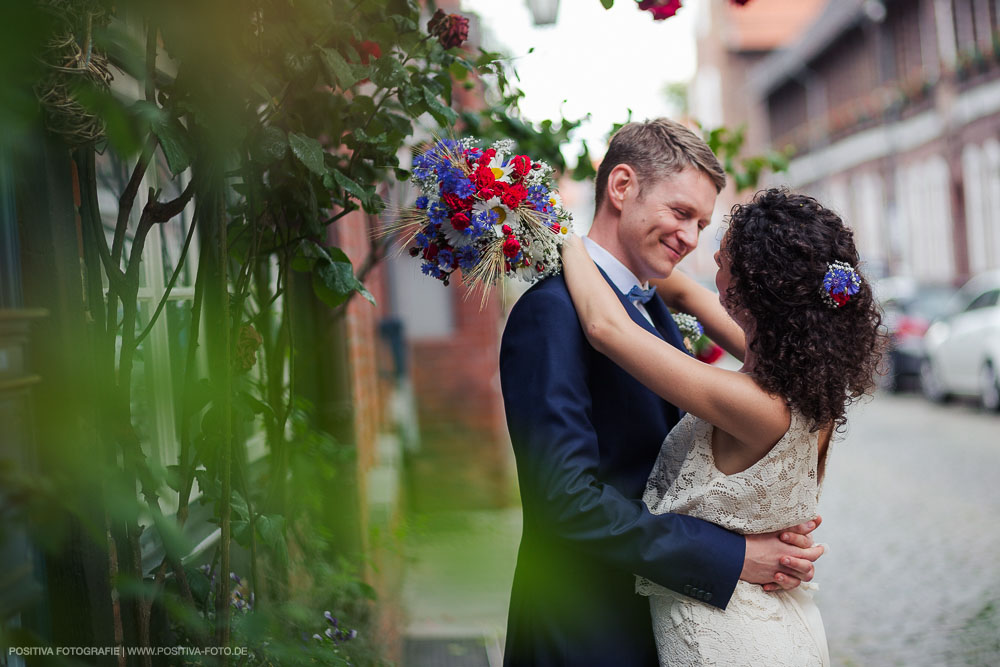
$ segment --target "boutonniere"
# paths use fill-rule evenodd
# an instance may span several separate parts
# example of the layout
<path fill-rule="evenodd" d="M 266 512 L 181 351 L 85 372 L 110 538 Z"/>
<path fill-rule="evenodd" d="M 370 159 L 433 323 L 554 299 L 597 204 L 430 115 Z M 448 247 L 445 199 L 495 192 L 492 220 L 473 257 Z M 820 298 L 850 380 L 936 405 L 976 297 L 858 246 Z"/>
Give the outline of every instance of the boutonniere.
<path fill-rule="evenodd" d="M 672 312 L 671 314 L 682 336 L 685 347 L 693 356 L 695 354 L 694 343 L 704 335 L 704 329 L 698 320 L 692 315 L 686 313 L 676 312 Z"/>

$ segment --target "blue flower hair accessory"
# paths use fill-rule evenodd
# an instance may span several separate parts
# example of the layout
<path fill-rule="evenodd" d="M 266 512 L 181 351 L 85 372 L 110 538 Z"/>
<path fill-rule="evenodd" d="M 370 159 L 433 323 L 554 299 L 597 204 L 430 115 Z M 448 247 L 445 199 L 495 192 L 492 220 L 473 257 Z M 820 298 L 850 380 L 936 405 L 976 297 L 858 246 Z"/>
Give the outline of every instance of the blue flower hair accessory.
<path fill-rule="evenodd" d="M 844 262 L 838 261 L 829 264 L 823 280 L 821 293 L 824 300 L 831 308 L 839 308 L 848 302 L 852 296 L 858 292 L 861 286 L 861 279 L 855 268 Z"/>

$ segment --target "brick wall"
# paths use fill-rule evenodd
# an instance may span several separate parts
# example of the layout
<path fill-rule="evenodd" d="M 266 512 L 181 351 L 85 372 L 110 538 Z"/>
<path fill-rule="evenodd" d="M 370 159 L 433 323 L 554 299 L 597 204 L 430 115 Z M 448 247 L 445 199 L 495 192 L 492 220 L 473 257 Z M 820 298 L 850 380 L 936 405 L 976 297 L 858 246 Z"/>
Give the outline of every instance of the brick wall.
<path fill-rule="evenodd" d="M 500 393 L 498 364 L 502 314 L 499 290 L 495 290 L 481 311 L 479 294 L 475 293 L 466 298 L 467 290 L 456 281 L 451 287 L 456 327 L 451 337 L 439 340 L 425 340 L 411 344 L 411 369 L 422 436 L 422 455 L 417 465 L 430 474 L 429 478 L 417 475 L 430 486 L 418 496 L 419 509 L 504 506 L 509 500 L 509 448 Z"/>
<path fill-rule="evenodd" d="M 386 660 L 398 663 L 401 657 L 402 631 L 405 626 L 402 609 L 399 601 L 402 565 L 397 548 L 390 543 L 393 531 L 373 526 L 370 513 L 368 481 L 372 470 L 380 464 L 377 446 L 379 434 L 391 429 L 386 407 L 393 388 L 380 369 L 388 368 L 387 352 L 380 343 L 379 323 L 387 314 L 388 293 L 384 266 L 377 265 L 365 278 L 365 284 L 377 301 L 374 307 L 364 298 L 356 295 L 347 306 L 346 319 L 354 425 L 361 530 L 365 548 L 365 578 L 376 590 L 378 598 L 376 608 L 378 615 L 375 626 Z M 368 257 L 371 247 L 366 213 L 354 212 L 339 220 L 331 229 L 330 240 L 347 254 L 357 272 Z M 397 518 L 390 516 L 390 527 Z"/>

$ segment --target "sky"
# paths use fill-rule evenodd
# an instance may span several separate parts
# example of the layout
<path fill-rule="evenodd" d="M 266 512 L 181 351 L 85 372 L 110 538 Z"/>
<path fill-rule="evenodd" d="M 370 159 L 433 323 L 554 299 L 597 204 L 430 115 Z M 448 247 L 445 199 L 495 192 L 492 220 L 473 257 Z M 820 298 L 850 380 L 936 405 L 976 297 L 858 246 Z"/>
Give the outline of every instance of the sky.
<path fill-rule="evenodd" d="M 481 16 L 484 48 L 506 52 L 511 55 L 520 80 L 519 85 L 526 95 L 521 104 L 523 115 L 534 122 L 563 116 L 574 120 L 591 113 L 591 120 L 578 130 L 564 152 L 572 163 L 579 151 L 581 140 L 586 140 L 595 159 L 603 154 L 608 133 L 615 122 L 625 122 L 630 107 L 635 120 L 641 120 L 674 113 L 663 90 L 669 82 L 686 82 L 693 76 L 695 65 L 694 15 L 701 0 L 689 0 L 675 16 L 664 21 L 653 21 L 649 13 L 638 9 L 635 0 L 617 0 L 612 10 L 605 10 L 599 0 L 561 0 L 556 25 L 534 27 L 526 0 L 462 0 L 462 10 Z"/>

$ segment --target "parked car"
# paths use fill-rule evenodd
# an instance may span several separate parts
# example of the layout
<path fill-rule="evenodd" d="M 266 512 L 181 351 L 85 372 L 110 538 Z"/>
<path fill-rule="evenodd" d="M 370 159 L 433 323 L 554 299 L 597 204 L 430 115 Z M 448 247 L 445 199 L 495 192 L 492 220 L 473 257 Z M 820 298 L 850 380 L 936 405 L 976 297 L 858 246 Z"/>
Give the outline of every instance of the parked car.
<path fill-rule="evenodd" d="M 925 395 L 932 400 L 945 400 L 953 395 L 977 396 L 985 409 L 995 411 L 1000 409 L 1000 271 L 993 271 L 973 277 L 957 294 L 953 313 L 932 323 L 924 337 L 925 354 L 921 366 L 921 386 Z"/>
<path fill-rule="evenodd" d="M 921 366 L 924 356 L 923 336 L 933 320 L 947 315 L 958 289 L 947 284 L 924 284 L 908 278 L 893 277 L 880 280 L 874 287 L 883 311 L 883 321 L 889 333 L 889 343 L 885 358 L 885 374 L 879 376 L 879 386 L 894 391 L 918 387 Z"/>

